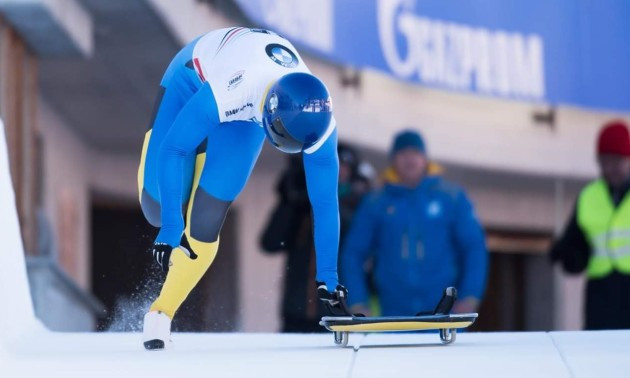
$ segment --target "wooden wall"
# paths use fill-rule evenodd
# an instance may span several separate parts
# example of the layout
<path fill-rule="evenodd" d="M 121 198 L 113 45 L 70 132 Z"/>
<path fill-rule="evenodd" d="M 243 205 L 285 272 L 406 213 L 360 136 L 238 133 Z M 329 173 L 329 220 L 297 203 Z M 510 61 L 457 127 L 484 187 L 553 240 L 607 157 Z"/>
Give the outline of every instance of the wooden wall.
<path fill-rule="evenodd" d="M 0 114 L 5 124 L 10 163 L 11 174 L 16 194 L 16 199 L 26 254 L 37 254 L 37 224 L 36 211 L 41 202 L 41 173 L 39 160 L 40 152 L 39 134 L 36 125 L 36 108 L 38 92 L 37 83 L 37 62 L 17 33 L 0 18 Z"/>

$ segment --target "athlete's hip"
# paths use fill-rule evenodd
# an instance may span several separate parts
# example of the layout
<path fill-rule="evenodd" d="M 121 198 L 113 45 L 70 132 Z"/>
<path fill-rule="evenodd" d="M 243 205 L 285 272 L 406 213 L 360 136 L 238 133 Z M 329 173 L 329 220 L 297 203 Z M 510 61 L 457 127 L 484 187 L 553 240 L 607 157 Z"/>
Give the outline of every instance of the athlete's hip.
<path fill-rule="evenodd" d="M 197 89 L 201 87 L 202 83 L 196 72 L 193 59 L 193 51 L 199 39 L 199 37 L 182 48 L 175 56 L 170 63 L 161 81 L 161 86 L 167 88 L 172 85 L 175 80 L 180 84 L 185 84 L 196 88 Z"/>

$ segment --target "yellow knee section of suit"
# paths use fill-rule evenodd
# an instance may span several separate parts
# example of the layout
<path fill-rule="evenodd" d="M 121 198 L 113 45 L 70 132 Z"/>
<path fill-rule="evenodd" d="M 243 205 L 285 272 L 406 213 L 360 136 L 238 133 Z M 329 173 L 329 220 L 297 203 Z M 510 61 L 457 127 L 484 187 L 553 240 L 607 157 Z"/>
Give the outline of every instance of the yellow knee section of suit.
<path fill-rule="evenodd" d="M 180 248 L 174 249 L 171 258 L 171 265 L 159 296 L 151 306 L 150 311 L 161 311 L 173 319 L 176 312 L 192 290 L 197 284 L 209 268 L 216 256 L 219 244 L 219 240 L 212 243 L 204 243 L 193 239 L 189 237 L 188 240 L 192 249 L 199 257 L 194 260 L 190 259 Z"/>
<path fill-rule="evenodd" d="M 191 195 L 191 199 L 187 211 L 187 221 L 185 232 L 191 248 L 199 257 L 194 260 L 190 259 L 180 248 L 174 250 L 171 257 L 171 265 L 159 296 L 151 306 L 150 311 L 160 311 L 167 314 L 172 320 L 176 312 L 192 290 L 196 286 L 216 257 L 220 239 L 214 242 L 202 242 L 195 239 L 190 235 L 190 217 L 194 203 L 194 196 L 199 184 L 201 174 L 205 161 L 205 153 L 197 154 L 195 171 L 193 179 L 193 189 Z"/>

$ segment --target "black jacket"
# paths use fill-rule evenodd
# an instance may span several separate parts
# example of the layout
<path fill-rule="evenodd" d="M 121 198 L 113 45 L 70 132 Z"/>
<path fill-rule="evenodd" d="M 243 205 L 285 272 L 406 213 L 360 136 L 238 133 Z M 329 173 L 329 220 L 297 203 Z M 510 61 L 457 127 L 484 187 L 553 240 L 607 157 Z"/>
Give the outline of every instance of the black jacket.
<path fill-rule="evenodd" d="M 562 236 L 554 244 L 550 253 L 552 261 L 561 263 L 566 273 L 577 274 L 582 272 L 586 269 L 591 253 L 591 248 L 582 230 L 577 223 L 577 207 L 576 205 Z"/>

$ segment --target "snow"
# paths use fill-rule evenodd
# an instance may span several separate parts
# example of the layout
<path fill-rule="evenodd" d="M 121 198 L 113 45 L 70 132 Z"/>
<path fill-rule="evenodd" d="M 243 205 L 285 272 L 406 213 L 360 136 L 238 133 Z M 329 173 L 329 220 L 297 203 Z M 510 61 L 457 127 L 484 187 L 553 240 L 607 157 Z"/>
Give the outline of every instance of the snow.
<path fill-rule="evenodd" d="M 11 340 L 19 337 L 23 330 L 36 327 L 34 313 L 27 279 L 23 248 L 15 204 L 15 198 L 9 171 L 8 154 L 3 123 L 0 118 L 0 239 L 2 248 L 0 252 L 0 303 L 2 307 L 0 314 L 0 340 Z"/>
<path fill-rule="evenodd" d="M 627 360 L 630 355 L 630 331 L 497 333 L 460 333 L 453 345 L 440 345 L 438 334 L 351 334 L 349 346 L 345 349 L 334 346 L 332 334 L 305 335 L 271 334 L 173 334 L 174 348 L 156 353 L 143 350 L 140 333 L 57 333 L 46 330 L 34 315 L 26 274 L 23 252 L 9 171 L 4 131 L 0 120 L 0 239 L 2 243 L 0 260 L 0 377 L 170 377 L 295 377 L 333 378 L 338 377 L 561 377 L 628 377 Z"/>

